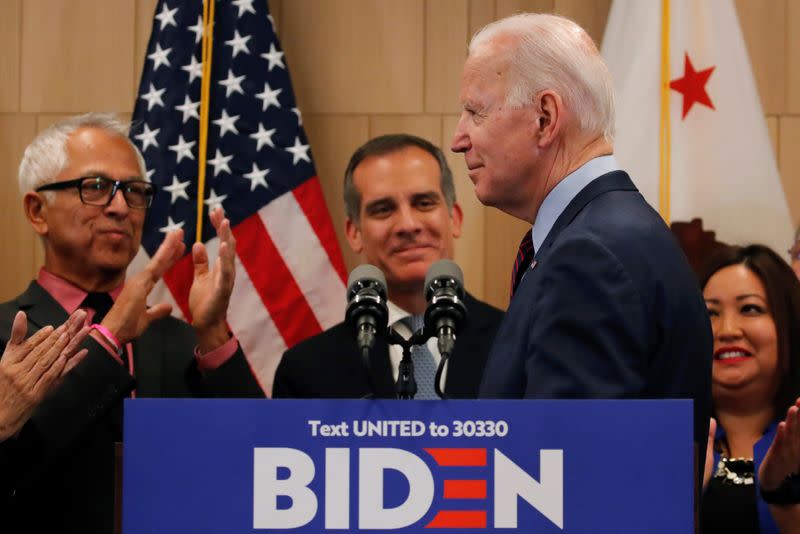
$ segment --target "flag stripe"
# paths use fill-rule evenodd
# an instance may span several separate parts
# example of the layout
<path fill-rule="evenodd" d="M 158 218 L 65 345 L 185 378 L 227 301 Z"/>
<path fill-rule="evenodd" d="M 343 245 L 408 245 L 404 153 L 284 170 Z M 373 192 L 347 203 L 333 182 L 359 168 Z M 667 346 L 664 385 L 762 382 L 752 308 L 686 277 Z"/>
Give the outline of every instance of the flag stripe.
<path fill-rule="evenodd" d="M 278 329 L 270 316 L 260 313 L 254 313 L 253 310 L 263 309 L 263 305 L 257 292 L 244 266 L 237 256 L 236 263 L 236 281 L 231 297 L 228 315 L 228 319 L 231 329 L 238 339 L 242 349 L 255 372 L 263 389 L 270 396 L 274 372 L 279 362 L 279 357 L 287 348 Z M 260 358 L 256 356 L 263 353 L 278 355 L 274 358 Z"/>
<path fill-rule="evenodd" d="M 315 176 L 294 189 L 294 195 L 315 233 L 323 245 L 331 264 L 339 275 L 342 283 L 346 283 L 347 275 L 342 255 L 338 245 L 337 238 L 326 207 L 323 193 L 318 178 Z"/>
<path fill-rule="evenodd" d="M 255 215 L 244 220 L 232 230 L 237 241 L 237 250 L 240 259 L 251 281 L 287 346 L 291 346 L 311 335 L 319 333 L 322 329 L 309 305 L 259 216 Z"/>
<path fill-rule="evenodd" d="M 266 230 L 284 262 L 305 298 L 319 324 L 326 328 L 337 323 L 343 319 L 346 287 L 332 265 L 320 239 L 304 213 L 295 196 L 285 194 L 264 207 L 258 212 Z M 287 232 L 285 226 L 286 221 L 292 221 L 292 232 Z"/>

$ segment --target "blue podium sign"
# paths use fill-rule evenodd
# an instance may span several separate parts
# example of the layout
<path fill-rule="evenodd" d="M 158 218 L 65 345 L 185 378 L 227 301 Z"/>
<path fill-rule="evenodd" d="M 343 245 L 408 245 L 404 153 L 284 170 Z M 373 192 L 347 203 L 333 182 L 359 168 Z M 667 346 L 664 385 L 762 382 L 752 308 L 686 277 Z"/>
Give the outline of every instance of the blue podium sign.
<path fill-rule="evenodd" d="M 514 531 L 544 533 L 689 533 L 693 531 L 693 462 L 691 401 L 522 401 L 248 400 L 139 399 L 126 401 L 123 490 L 123 534 L 166 533 L 248 533 L 400 532 L 405 533 Z"/>

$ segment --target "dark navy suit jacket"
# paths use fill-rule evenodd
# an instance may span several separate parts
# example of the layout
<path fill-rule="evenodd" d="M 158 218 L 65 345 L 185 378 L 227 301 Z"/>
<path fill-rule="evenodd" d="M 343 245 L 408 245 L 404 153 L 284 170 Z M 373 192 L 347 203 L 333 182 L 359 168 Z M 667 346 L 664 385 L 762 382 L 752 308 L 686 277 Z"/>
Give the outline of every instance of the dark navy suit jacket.
<path fill-rule="evenodd" d="M 397 398 L 389 354 L 389 346 L 384 335 L 378 337 L 370 355 L 369 369 L 362 361 L 352 329 L 344 323 L 339 324 L 298 344 L 285 353 L 276 371 L 272 394 L 274 398 Z M 502 317 L 501 311 L 467 294 L 464 299 L 468 310 L 467 323 L 457 338 L 453 354 L 448 362 L 445 394 L 452 398 L 475 398 L 491 343 Z"/>
<path fill-rule="evenodd" d="M 518 286 L 491 350 L 479 397 L 490 398 L 586 399 L 601 398 L 681 398 L 694 400 L 694 436 L 700 452 L 705 450 L 710 412 L 712 337 L 708 314 L 696 279 L 681 249 L 660 216 L 648 205 L 625 172 L 617 171 L 603 175 L 589 184 L 567 205 L 535 255 L 535 263 Z M 701 453 L 699 474 L 703 473 Z"/>

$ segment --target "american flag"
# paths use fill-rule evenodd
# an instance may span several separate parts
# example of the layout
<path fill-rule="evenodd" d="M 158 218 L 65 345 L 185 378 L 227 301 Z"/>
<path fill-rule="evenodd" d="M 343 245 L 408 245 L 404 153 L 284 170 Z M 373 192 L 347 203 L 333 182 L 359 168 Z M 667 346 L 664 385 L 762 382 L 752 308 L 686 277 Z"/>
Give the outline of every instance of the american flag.
<path fill-rule="evenodd" d="M 215 5 L 209 100 L 207 158 L 203 218 L 203 239 L 213 260 L 219 245 L 207 216 L 209 208 L 221 205 L 230 221 L 237 241 L 236 281 L 228 312 L 228 322 L 266 391 L 271 391 L 273 373 L 284 349 L 339 322 L 343 318 L 346 272 L 314 166 L 280 44 L 265 0 L 218 0 Z M 188 251 L 196 233 L 202 64 L 203 0 L 158 0 L 130 136 L 144 156 L 150 179 L 160 187 L 146 220 L 141 250 L 130 270 L 140 269 L 155 251 L 169 230 L 184 228 Z M 190 320 L 187 304 L 193 271 L 191 256 L 187 253 L 165 277 L 151 295 L 151 302 L 172 302 L 177 315 Z"/>

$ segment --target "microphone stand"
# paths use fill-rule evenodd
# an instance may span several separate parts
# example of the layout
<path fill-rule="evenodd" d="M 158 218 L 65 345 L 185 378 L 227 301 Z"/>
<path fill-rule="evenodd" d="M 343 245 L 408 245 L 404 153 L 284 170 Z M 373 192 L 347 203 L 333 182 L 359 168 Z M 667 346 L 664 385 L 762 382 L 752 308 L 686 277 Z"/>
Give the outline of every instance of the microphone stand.
<path fill-rule="evenodd" d="M 399 365 L 398 379 L 396 385 L 397 398 L 404 400 L 412 400 L 417 392 L 417 386 L 414 374 L 414 368 L 411 356 L 411 347 L 425 343 L 431 336 L 426 334 L 424 329 L 412 334 L 410 338 L 406 339 L 396 332 L 393 327 L 389 327 L 387 335 L 389 344 L 402 346 L 403 355 Z"/>

